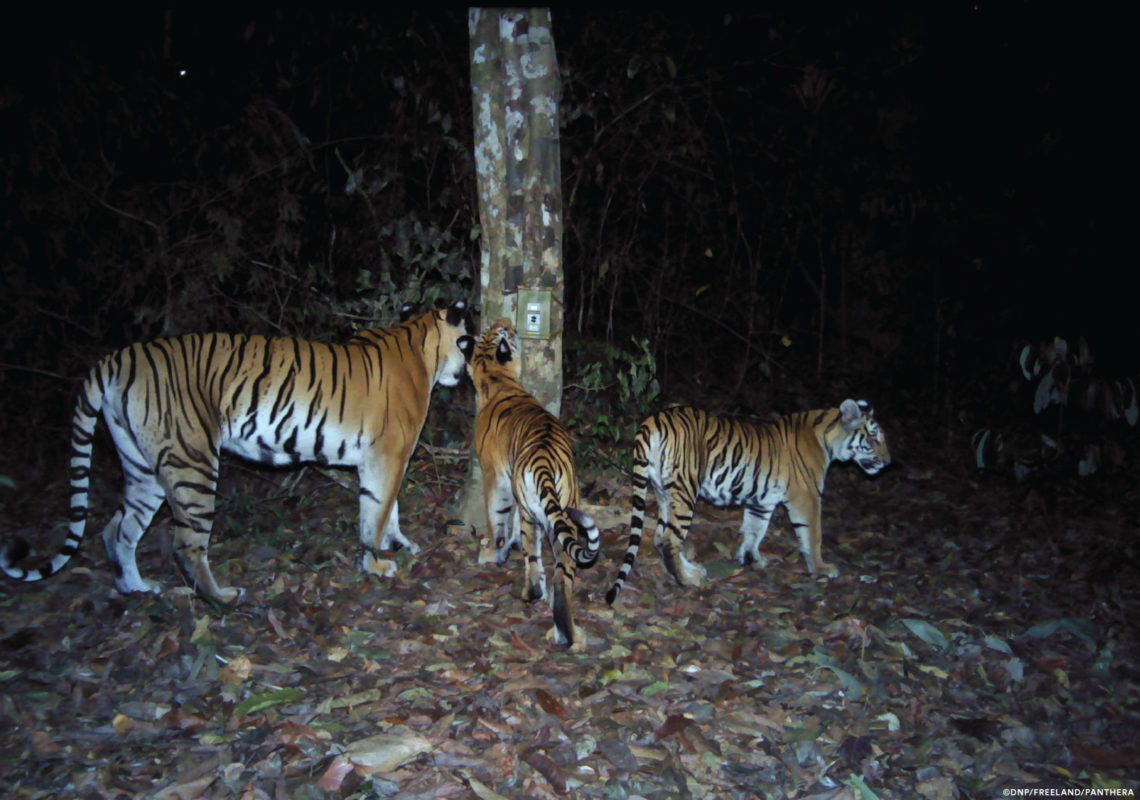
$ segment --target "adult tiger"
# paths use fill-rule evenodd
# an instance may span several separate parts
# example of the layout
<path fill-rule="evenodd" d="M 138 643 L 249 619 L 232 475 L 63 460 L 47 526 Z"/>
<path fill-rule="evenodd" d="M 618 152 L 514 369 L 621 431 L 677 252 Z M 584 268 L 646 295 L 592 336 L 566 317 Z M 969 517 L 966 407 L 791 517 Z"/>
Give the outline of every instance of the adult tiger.
<path fill-rule="evenodd" d="M 605 597 L 612 605 L 632 569 L 641 541 L 648 486 L 653 485 L 658 503 L 658 524 L 654 540 L 662 555 L 667 571 L 680 585 L 698 586 L 705 575 L 705 569 L 688 561 L 682 550 L 698 498 L 717 506 L 744 506 L 744 512 L 736 558 L 742 565 L 767 563 L 758 551 L 777 505 L 785 504 L 810 572 L 835 577 L 839 571 L 821 557 L 821 502 L 826 473 L 831 462 L 854 460 L 867 474 L 875 474 L 891 462 L 885 438 L 868 402 L 846 399 L 838 408 L 792 413 L 765 423 L 720 417 L 704 411 L 683 407 L 669 408 L 643 420 L 635 437 L 632 509 L 628 547 L 616 581 Z"/>
<path fill-rule="evenodd" d="M 523 600 L 540 601 L 547 595 L 545 570 L 541 558 L 542 532 L 554 552 L 554 586 L 551 601 L 554 624 L 550 636 L 558 645 L 584 645 L 584 636 L 571 619 L 570 598 L 577 569 L 594 565 L 600 550 L 600 534 L 592 518 L 576 509 L 580 499 L 570 439 L 563 425 L 520 385 L 519 337 L 508 319 L 501 319 L 487 330 L 476 345 L 468 367 L 476 392 L 477 415 L 474 445 L 482 468 L 489 532 L 495 544 L 498 564 L 506 564 L 511 548 L 520 542 L 526 559 Z"/>
<path fill-rule="evenodd" d="M 134 551 L 164 499 L 170 505 L 174 527 L 174 551 L 179 567 L 200 595 L 227 603 L 241 598 L 240 589 L 218 587 L 208 564 L 207 549 L 214 518 L 220 450 L 277 466 L 307 461 L 358 467 L 362 569 L 386 576 L 395 573 L 395 562 L 378 558 L 376 551 L 401 546 L 419 550 L 399 530 L 396 495 L 427 414 L 433 385 L 455 385 L 463 376 L 470 353 L 467 304 L 460 300 L 449 307 L 411 316 L 395 327 L 362 331 L 345 344 L 333 345 L 295 339 L 218 333 L 191 334 L 132 345 L 103 358 L 90 372 L 80 392 L 72 422 L 70 527 L 63 549 L 45 566 L 26 570 L 13 564 L 27 552 L 26 545 L 2 548 L 0 565 L 11 579 L 36 582 L 60 571 L 77 551 L 85 529 L 93 434 L 101 410 L 121 459 L 125 481 L 123 501 L 101 534 L 118 591 L 159 591 L 158 585 L 140 577 Z"/>

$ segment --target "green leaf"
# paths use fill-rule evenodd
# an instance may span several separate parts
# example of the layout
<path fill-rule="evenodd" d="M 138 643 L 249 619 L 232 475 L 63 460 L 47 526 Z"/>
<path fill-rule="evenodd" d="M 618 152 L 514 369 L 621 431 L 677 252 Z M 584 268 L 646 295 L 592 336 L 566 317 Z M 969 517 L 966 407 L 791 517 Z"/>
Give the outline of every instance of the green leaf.
<path fill-rule="evenodd" d="M 1012 655 L 1012 651 L 1008 643 L 996 636 L 992 635 L 986 635 L 983 640 L 984 644 L 991 649 L 1008 655 Z"/>
<path fill-rule="evenodd" d="M 740 569 L 739 565 L 732 561 L 711 561 L 705 565 L 708 578 L 723 578 L 733 574 Z"/>
<path fill-rule="evenodd" d="M 847 699 L 854 701 L 861 701 L 864 696 L 864 691 L 860 682 L 850 673 L 834 665 L 823 665 L 836 675 L 844 689 Z"/>
<path fill-rule="evenodd" d="M 234 713 L 234 717 L 243 717 L 274 706 L 298 702 L 306 696 L 302 690 L 295 688 L 287 688 L 251 696 L 237 706 Z"/>
<path fill-rule="evenodd" d="M 858 701 L 864 698 L 864 691 L 860 682 L 850 673 L 840 668 L 835 660 L 823 654 L 817 652 L 807 655 L 793 657 L 786 662 L 788 667 L 794 666 L 800 663 L 811 663 L 827 669 L 833 672 L 839 680 L 848 698 L 853 701 Z"/>
<path fill-rule="evenodd" d="M 925 620 L 910 618 L 900 620 L 913 634 L 931 646 L 941 650 L 945 650 L 949 648 L 950 643 L 946 636 L 933 625 Z"/>
<path fill-rule="evenodd" d="M 783 739 L 786 744 L 793 744 L 806 741 L 814 741 L 819 737 L 823 730 L 822 726 L 814 725 L 789 724 L 784 728 Z"/>
<path fill-rule="evenodd" d="M 1091 621 L 1071 618 L 1058 618 L 1039 623 L 1026 630 L 1025 635 L 1035 638 L 1047 638 L 1062 630 L 1069 632 L 1080 639 L 1092 650 L 1096 651 L 1096 642 L 1101 634 L 1101 628 Z"/>
<path fill-rule="evenodd" d="M 402 692 L 397 695 L 397 700 L 409 703 L 416 707 L 422 706 L 424 704 L 434 704 L 434 694 L 428 689 L 424 687 L 413 687 Z"/>
<path fill-rule="evenodd" d="M 1107 673 L 1111 667 L 1113 662 L 1113 650 L 1109 647 L 1104 647 L 1097 655 L 1092 667 L 1092 672 L 1102 674 Z"/>
<path fill-rule="evenodd" d="M 849 788 L 858 793 L 862 800 L 881 800 L 865 783 L 861 776 L 854 773 L 843 783 Z"/>

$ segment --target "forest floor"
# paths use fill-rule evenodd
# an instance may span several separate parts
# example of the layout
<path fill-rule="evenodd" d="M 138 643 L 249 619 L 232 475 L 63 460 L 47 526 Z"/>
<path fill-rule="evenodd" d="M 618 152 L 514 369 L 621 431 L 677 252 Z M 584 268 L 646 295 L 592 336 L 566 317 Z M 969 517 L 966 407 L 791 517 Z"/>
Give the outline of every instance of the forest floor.
<path fill-rule="evenodd" d="M 401 493 L 402 528 L 423 550 L 399 553 L 400 573 L 386 581 L 357 571 L 355 494 L 316 470 L 277 473 L 226 462 L 211 556 L 218 581 L 247 590 L 241 606 L 217 610 L 188 592 L 169 558 L 168 527 L 158 523 L 139 549 L 142 573 L 168 587 L 160 597 L 115 594 L 97 533 L 114 504 L 116 471 L 96 480 L 87 540 L 67 571 L 40 585 L 0 584 L 0 785 L 6 798 L 612 798 L 989 798 L 1015 787 L 1105 789 L 1103 796 L 1133 796 L 1140 785 L 1140 701 L 1138 491 L 1134 480 L 1100 488 L 1034 488 L 980 477 L 921 446 L 918 430 L 888 428 L 896 463 L 872 479 L 850 465 L 833 465 L 824 499 L 824 555 L 842 571 L 834 580 L 810 578 L 782 512 L 764 544 L 767 569 L 739 568 L 732 560 L 739 512 L 699 506 L 691 542 L 710 579 L 697 591 L 668 582 L 654 547 L 644 546 L 632 579 L 612 609 L 603 602 L 625 547 L 629 504 L 626 478 L 591 468 L 586 494 L 607 527 L 600 564 L 579 574 L 574 612 L 589 641 L 580 653 L 555 648 L 544 638 L 551 625 L 549 604 L 521 601 L 521 558 L 503 568 L 478 562 L 479 542 L 467 532 L 445 532 L 449 506 L 466 472 L 463 459 L 420 447 Z M 64 519 L 65 488 L 57 484 L 24 504 L 43 504 L 43 520 Z M 44 553 L 50 536 L 31 539 Z"/>

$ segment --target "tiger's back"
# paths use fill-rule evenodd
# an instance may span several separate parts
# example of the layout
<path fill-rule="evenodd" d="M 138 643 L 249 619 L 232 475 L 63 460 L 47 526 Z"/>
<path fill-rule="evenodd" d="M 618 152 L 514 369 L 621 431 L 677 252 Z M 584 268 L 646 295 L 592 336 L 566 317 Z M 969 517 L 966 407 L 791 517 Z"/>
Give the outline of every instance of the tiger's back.
<path fill-rule="evenodd" d="M 640 426 L 634 442 L 633 491 L 629 544 L 617 578 L 606 599 L 612 604 L 630 574 L 640 547 L 649 488 L 653 488 L 657 500 L 658 520 L 655 539 L 669 574 L 681 585 L 699 585 L 706 571 L 688 560 L 682 550 L 697 500 L 720 506 L 741 506 L 745 509 L 737 560 L 742 564 L 765 563 L 758 550 L 777 505 L 786 505 L 810 572 L 835 576 L 839 571 L 821 559 L 820 505 L 827 469 L 833 460 L 856 460 L 868 474 L 876 473 L 891 461 L 884 436 L 866 401 L 845 400 L 838 408 L 793 413 L 765 422 L 726 417 L 687 407 L 672 407 L 647 418 Z"/>
<path fill-rule="evenodd" d="M 579 489 L 575 472 L 571 440 L 562 424 L 528 393 L 521 391 L 517 393 L 500 393 L 486 406 L 486 413 L 480 414 L 476 427 L 477 452 L 483 453 L 496 470 L 510 471 L 513 491 L 535 515 L 557 512 L 552 503 L 561 508 L 577 507 L 579 500 Z"/>

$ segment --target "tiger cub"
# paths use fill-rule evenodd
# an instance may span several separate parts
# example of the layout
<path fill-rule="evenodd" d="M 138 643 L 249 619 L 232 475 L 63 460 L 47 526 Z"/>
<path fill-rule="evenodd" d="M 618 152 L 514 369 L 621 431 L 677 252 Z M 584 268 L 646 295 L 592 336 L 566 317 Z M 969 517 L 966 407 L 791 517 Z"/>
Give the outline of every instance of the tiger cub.
<path fill-rule="evenodd" d="M 126 480 L 122 502 L 101 535 L 119 592 L 159 591 L 158 585 L 139 576 L 135 549 L 163 502 L 169 503 L 173 519 L 175 560 L 191 585 L 206 598 L 228 603 L 241 598 L 240 589 L 218 586 L 208 564 L 207 549 L 214 518 L 220 450 L 262 463 L 287 466 L 304 461 L 357 467 L 359 478 L 359 538 L 364 547 L 361 568 L 386 576 L 395 573 L 395 562 L 378 558 L 377 551 L 402 546 L 418 550 L 399 530 L 397 492 L 427 414 L 432 387 L 455 385 L 463 376 L 470 353 L 469 316 L 466 303 L 461 300 L 446 308 L 407 317 L 397 326 L 360 332 L 346 344 L 332 345 L 295 339 L 218 333 L 191 334 L 132 345 L 102 359 L 85 379 L 72 420 L 70 527 L 63 549 L 45 566 L 25 570 L 14 563 L 28 551 L 25 543 L 0 551 L 0 567 L 14 580 L 37 581 L 59 572 L 77 551 L 85 529 L 93 434 L 101 410 L 119 454 Z"/>
<path fill-rule="evenodd" d="M 500 319 L 485 332 L 475 347 L 468 367 L 476 392 L 477 415 L 474 446 L 483 471 L 489 533 L 496 548 L 497 563 L 506 564 L 511 548 L 520 541 L 526 561 L 523 600 L 537 601 L 547 597 L 546 578 L 541 556 L 542 538 L 546 539 L 554 552 L 552 611 L 555 625 L 548 637 L 560 645 L 585 645 L 584 636 L 571 619 L 570 598 L 577 569 L 593 566 L 600 551 L 600 534 L 592 518 L 576 509 L 580 499 L 570 438 L 561 423 L 521 386 L 519 345 L 516 331 L 508 319 Z"/>
<path fill-rule="evenodd" d="M 777 505 L 784 504 L 796 533 L 810 573 L 837 577 L 839 569 L 821 559 L 821 501 L 827 469 L 832 461 L 854 461 L 868 474 L 874 475 L 891 462 L 885 436 L 867 402 L 847 399 L 838 408 L 792 413 L 766 423 L 719 417 L 704 411 L 683 407 L 668 408 L 642 421 L 635 438 L 632 509 L 628 547 L 616 581 L 605 597 L 612 605 L 634 565 L 641 541 L 648 486 L 654 487 L 658 505 L 658 523 L 654 539 L 669 574 L 681 585 L 698 586 L 706 573 L 704 568 L 689 562 L 682 551 L 697 499 L 719 506 L 743 506 L 744 512 L 736 558 L 741 565 L 767 563 L 758 551 Z"/>

